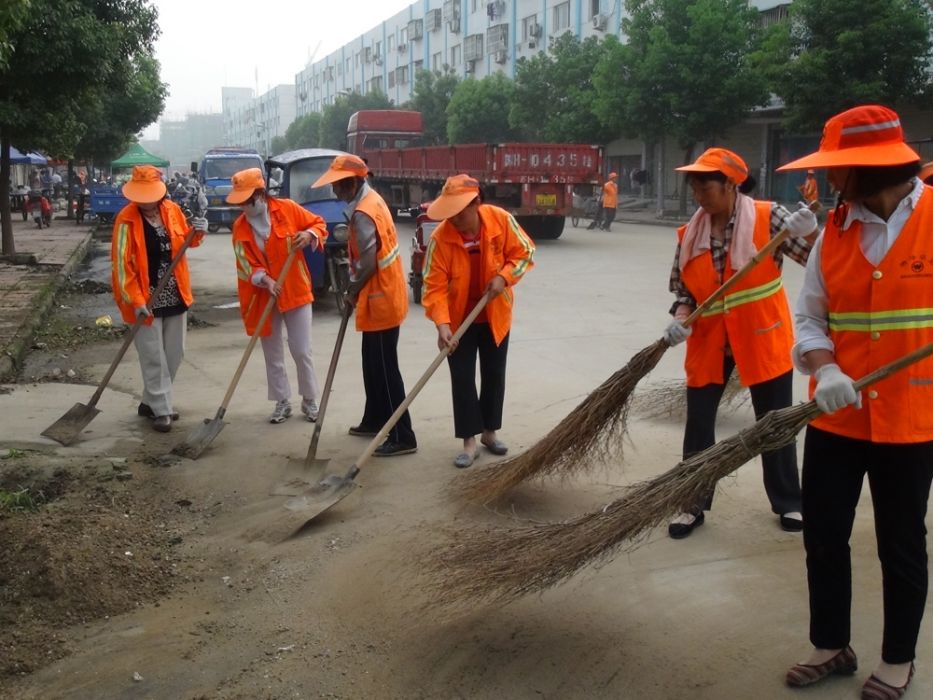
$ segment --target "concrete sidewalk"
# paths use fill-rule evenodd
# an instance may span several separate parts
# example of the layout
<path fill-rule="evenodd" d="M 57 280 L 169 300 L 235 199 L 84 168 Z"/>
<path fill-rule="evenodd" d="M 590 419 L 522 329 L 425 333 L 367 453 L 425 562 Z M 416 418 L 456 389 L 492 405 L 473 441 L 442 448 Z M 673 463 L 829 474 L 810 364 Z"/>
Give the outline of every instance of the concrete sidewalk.
<path fill-rule="evenodd" d="M 8 381 L 15 373 L 20 362 L 25 355 L 36 331 L 52 307 L 56 294 L 68 277 L 85 258 L 92 236 L 92 225 L 78 225 L 68 220 L 53 220 L 50 228 L 38 229 L 33 221 L 23 222 L 17 212 L 12 220 L 18 261 L 30 255 L 35 259 L 27 264 L 17 264 L 0 258 L 0 381 Z"/>

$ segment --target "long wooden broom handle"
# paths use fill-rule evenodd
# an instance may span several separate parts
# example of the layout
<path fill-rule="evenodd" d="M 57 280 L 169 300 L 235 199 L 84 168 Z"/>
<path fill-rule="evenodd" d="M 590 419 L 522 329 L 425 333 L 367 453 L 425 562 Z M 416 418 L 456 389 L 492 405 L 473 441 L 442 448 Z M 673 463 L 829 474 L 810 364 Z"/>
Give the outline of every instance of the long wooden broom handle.
<path fill-rule="evenodd" d="M 681 324 L 688 328 L 706 311 L 718 301 L 736 284 L 764 259 L 769 255 L 790 236 L 790 232 L 786 228 L 774 237 L 760 250 L 739 270 L 715 291 L 688 316 Z M 807 206 L 812 211 L 819 211 L 821 206 L 818 201 Z"/>
<path fill-rule="evenodd" d="M 226 392 L 216 415 L 216 419 L 222 419 L 231 400 L 246 365 L 260 335 L 262 329 L 268 319 L 277 300 L 276 296 L 270 293 L 270 297 L 262 313 Z M 289 253 L 278 277 L 277 284 L 285 279 L 288 273 L 299 248 L 293 248 Z"/>
<path fill-rule="evenodd" d="M 89 407 L 94 407 L 101 397 L 104 390 L 112 377 L 138 332 L 147 317 L 141 317 L 137 315 L 135 322 L 129 331 L 125 333 L 123 343 L 88 404 Z M 173 275 L 174 271 L 199 231 L 192 229 L 185 239 L 182 245 L 170 264 L 166 272 L 159 281 L 150 297 L 153 301 L 157 300 L 168 281 Z"/>
<path fill-rule="evenodd" d="M 370 442 L 357 460 L 350 468 L 345 478 L 352 480 L 383 441 L 433 374 L 444 359 L 450 354 L 450 350 L 446 348 L 439 352 L 428 368 L 381 429 Z M 469 328 L 490 299 L 489 293 L 486 292 L 458 328 L 452 338 L 452 342 L 458 341 Z"/>
<path fill-rule="evenodd" d="M 856 391 L 860 391 L 869 385 L 877 382 L 933 354 L 933 343 L 929 343 L 888 364 L 877 369 L 858 380 L 854 384 Z"/>

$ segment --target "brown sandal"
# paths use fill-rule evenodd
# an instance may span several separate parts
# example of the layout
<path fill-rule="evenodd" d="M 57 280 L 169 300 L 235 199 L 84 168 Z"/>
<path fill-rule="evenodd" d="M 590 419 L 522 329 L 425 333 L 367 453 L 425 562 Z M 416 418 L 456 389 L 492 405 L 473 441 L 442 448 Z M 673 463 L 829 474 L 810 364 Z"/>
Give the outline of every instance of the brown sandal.
<path fill-rule="evenodd" d="M 904 685 L 899 687 L 892 686 L 880 680 L 873 674 L 867 679 L 862 689 L 861 696 L 862 700 L 897 700 L 905 694 L 912 680 L 915 670 L 913 661 L 910 667 L 908 678 Z"/>
<path fill-rule="evenodd" d="M 851 646 L 847 647 L 825 662 L 817 665 L 799 664 L 794 665 L 786 674 L 786 684 L 793 687 L 805 687 L 818 682 L 831 675 L 853 675 L 857 670 L 857 658 Z"/>

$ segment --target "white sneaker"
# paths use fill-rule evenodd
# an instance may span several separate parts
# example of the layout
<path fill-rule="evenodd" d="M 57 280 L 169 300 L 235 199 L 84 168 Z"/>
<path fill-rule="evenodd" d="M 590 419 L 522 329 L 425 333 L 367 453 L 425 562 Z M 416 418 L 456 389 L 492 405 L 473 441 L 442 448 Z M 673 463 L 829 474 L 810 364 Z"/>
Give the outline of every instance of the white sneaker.
<path fill-rule="evenodd" d="M 269 419 L 269 423 L 277 424 L 281 423 L 291 416 L 292 411 L 290 403 L 286 398 L 277 402 L 273 412 Z"/>
<path fill-rule="evenodd" d="M 319 414 L 319 408 L 316 402 L 312 399 L 304 399 L 303 397 L 301 404 L 301 411 L 309 422 L 316 422 Z"/>

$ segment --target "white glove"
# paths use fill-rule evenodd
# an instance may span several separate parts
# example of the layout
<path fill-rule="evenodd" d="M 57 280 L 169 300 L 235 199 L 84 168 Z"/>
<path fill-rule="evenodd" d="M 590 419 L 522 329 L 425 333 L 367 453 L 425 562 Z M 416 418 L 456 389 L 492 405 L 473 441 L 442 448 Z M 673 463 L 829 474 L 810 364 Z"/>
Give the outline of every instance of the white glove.
<path fill-rule="evenodd" d="M 804 203 L 800 203 L 801 207 L 792 213 L 785 219 L 784 226 L 790 233 L 792 238 L 803 238 L 808 236 L 816 230 L 818 225 L 816 216 Z"/>
<path fill-rule="evenodd" d="M 208 220 L 203 217 L 192 217 L 190 221 L 191 225 L 194 230 L 205 232 L 208 230 Z"/>
<path fill-rule="evenodd" d="M 672 347 L 685 341 L 692 333 L 692 326 L 684 326 L 680 320 L 675 319 L 668 325 L 663 334 L 663 339 Z"/>
<path fill-rule="evenodd" d="M 857 408 L 861 409 L 861 393 L 856 391 L 853 380 L 842 371 L 838 364 L 830 363 L 819 368 L 814 374 L 817 383 L 814 394 L 814 399 L 821 410 L 826 413 L 832 413 L 849 405 L 853 405 Z"/>
<path fill-rule="evenodd" d="M 147 306 L 139 306 L 134 309 L 135 314 L 138 319 L 144 319 L 152 315 Z"/>

